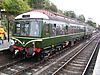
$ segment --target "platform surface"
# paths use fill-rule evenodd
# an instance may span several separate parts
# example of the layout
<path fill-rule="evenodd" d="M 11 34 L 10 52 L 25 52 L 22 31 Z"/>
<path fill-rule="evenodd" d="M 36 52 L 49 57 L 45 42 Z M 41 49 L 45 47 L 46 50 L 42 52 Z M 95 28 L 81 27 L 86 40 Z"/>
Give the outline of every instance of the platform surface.
<path fill-rule="evenodd" d="M 93 75 L 100 75 L 100 48 L 99 51 L 96 62 L 93 73 Z"/>
<path fill-rule="evenodd" d="M 9 48 L 10 44 L 8 41 L 9 40 L 4 40 L 4 43 L 0 45 L 0 51 L 5 50 Z"/>

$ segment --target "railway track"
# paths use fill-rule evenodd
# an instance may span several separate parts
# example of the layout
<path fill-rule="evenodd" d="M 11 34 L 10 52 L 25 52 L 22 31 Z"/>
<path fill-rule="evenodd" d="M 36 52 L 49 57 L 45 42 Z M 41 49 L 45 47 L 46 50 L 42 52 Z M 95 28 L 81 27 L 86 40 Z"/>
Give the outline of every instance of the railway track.
<path fill-rule="evenodd" d="M 10 75 L 17 75 L 22 73 L 25 72 L 25 71 L 30 69 L 34 67 L 36 68 L 37 65 L 40 65 L 37 67 L 41 68 L 41 63 L 43 63 L 51 58 L 53 58 L 55 56 L 59 56 L 59 55 L 61 52 L 57 53 L 55 55 L 51 56 L 48 58 L 43 60 L 36 63 L 33 59 L 31 62 L 31 59 L 28 63 L 28 61 L 24 62 L 26 61 L 20 61 L 23 59 L 19 60 L 15 61 L 16 62 L 8 63 L 0 67 L 0 75 L 4 74 L 7 75 L 5 74 Z M 79 45 L 82 46 L 86 44 L 84 44 Z M 65 48 L 63 51 L 66 50 Z M 68 52 L 67 50 L 66 54 Z M 60 57 L 62 56 L 61 54 Z M 74 47 L 73 46 L 73 48 L 74 48 Z M 55 59 L 56 59 L 56 58 L 55 57 Z M 28 66 L 25 66 L 26 65 Z M 35 70 L 35 69 L 34 68 L 34 70 Z"/>
<path fill-rule="evenodd" d="M 52 56 L 49 60 L 47 59 L 46 59 L 38 63 L 33 64 L 29 66 L 26 68 L 22 69 L 19 71 L 13 74 L 14 75 L 46 75 L 51 74 L 49 75 L 54 74 L 54 70 L 55 72 L 58 68 L 59 67 L 66 62 L 68 62 L 69 59 L 73 56 L 82 48 L 84 49 L 86 47 L 94 40 L 95 37 L 96 39 L 96 36 L 91 39 L 92 41 L 89 42 L 88 40 L 85 44 L 88 44 L 83 47 L 83 45 L 80 45 L 74 49 L 71 50 L 67 52 L 65 52 L 61 54 L 58 55 L 60 56 L 54 55 L 56 56 L 52 58 Z"/>
<path fill-rule="evenodd" d="M 48 57 L 48 58 L 41 61 L 37 62 L 34 60 L 33 59 L 28 61 L 20 61 L 22 62 L 19 61 L 11 64 L 11 63 L 6 66 L 0 68 L 3 68 L 0 70 L 0 74 L 2 75 L 3 74 L 7 75 L 5 74 L 10 75 L 23 75 L 21 74 L 25 75 L 33 75 L 31 74 L 35 75 L 36 73 L 36 75 L 44 73 L 43 74 L 43 75 L 47 75 L 47 73 L 51 74 L 51 70 L 49 71 L 48 70 L 46 74 L 44 74 L 45 69 L 46 70 L 55 64 L 59 62 L 65 58 L 66 56 L 67 58 L 63 61 L 66 61 L 75 54 L 77 53 L 75 52 L 77 52 L 86 44 L 88 43 L 86 42 L 83 44 L 81 44 L 77 47 L 74 49 L 65 51 L 67 50 L 65 49 L 64 48 L 63 53 L 62 51 L 58 53 L 57 53 L 54 55 L 50 57 Z M 58 68 L 56 68 L 52 69 L 52 70 L 56 70 Z M 62 64 L 65 62 L 61 62 Z M 24 71 L 24 74 L 23 73 Z"/>
<path fill-rule="evenodd" d="M 86 48 L 82 49 L 82 51 L 74 55 L 71 59 L 66 62 L 60 67 L 51 74 L 53 75 L 66 75 L 64 74 L 69 75 L 85 75 L 86 72 L 92 58 L 95 52 L 97 47 L 100 40 L 99 38 L 100 38 L 99 36 L 98 38 L 95 39 L 97 40 L 95 40 L 89 44 Z"/>
<path fill-rule="evenodd" d="M 22 61 L 26 59 L 24 58 L 20 58 L 22 59 L 18 59 L 11 61 L 7 62 L 7 63 L 2 65 L 1 67 L 0 65 L 0 70 L 1 70 L 5 68 L 9 67 Z"/>
<path fill-rule="evenodd" d="M 96 51 L 95 52 L 89 65 L 84 75 L 92 75 L 93 73 L 93 72 L 95 65 L 98 54 L 100 46 L 100 44 L 99 44 Z"/>
<path fill-rule="evenodd" d="M 24 57 L 17 58 L 19 57 L 13 58 L 12 59 L 13 54 L 9 51 L 9 49 L 1 51 L 0 52 L 0 70 L 7 67 L 8 66 L 13 65 L 13 64 L 18 62 L 24 59 L 22 58 Z"/>
<path fill-rule="evenodd" d="M 25 59 L 24 57 L 23 59 L 17 60 L 13 62 L 6 64 L 0 67 L 0 75 L 13 75 L 20 71 L 21 70 L 26 68 L 35 63 L 37 62 L 35 61 L 36 59 L 33 60 L 32 58 L 27 58 Z"/>

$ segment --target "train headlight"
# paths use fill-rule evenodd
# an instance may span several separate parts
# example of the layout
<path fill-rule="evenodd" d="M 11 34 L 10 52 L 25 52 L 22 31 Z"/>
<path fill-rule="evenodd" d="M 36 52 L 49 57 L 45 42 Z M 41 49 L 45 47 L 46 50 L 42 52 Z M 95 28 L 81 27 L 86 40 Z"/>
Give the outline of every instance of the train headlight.
<path fill-rule="evenodd" d="M 14 40 L 10 39 L 10 45 L 14 45 L 15 44 Z"/>
<path fill-rule="evenodd" d="M 35 47 L 35 42 L 32 43 L 33 47 Z"/>
<path fill-rule="evenodd" d="M 31 43 L 34 45 L 35 43 L 36 42 Z"/>

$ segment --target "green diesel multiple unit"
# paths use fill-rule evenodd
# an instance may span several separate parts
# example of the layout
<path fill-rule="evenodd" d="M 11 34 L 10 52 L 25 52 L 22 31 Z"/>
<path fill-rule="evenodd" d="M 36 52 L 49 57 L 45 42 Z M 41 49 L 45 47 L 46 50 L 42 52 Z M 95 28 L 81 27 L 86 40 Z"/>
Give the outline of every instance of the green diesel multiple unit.
<path fill-rule="evenodd" d="M 15 54 L 20 53 L 26 53 L 28 55 L 35 55 L 36 53 L 40 53 L 47 50 L 48 52 L 49 48 L 51 48 L 56 47 L 60 45 L 63 46 L 70 45 L 68 44 L 72 45 L 73 42 L 77 41 L 77 39 L 80 39 L 86 36 L 91 34 L 91 31 L 88 31 L 87 28 L 89 29 L 89 26 L 84 23 L 80 22 L 76 20 L 71 19 L 66 17 L 53 12 L 51 12 L 44 10 L 35 10 L 28 12 L 18 15 L 15 19 L 14 31 L 12 39 L 10 40 L 11 42 L 10 50 L 14 52 Z"/>

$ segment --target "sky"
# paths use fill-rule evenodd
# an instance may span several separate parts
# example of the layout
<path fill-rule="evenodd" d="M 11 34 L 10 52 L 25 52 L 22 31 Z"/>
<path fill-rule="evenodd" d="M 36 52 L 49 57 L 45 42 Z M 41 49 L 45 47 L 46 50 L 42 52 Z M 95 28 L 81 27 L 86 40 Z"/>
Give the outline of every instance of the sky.
<path fill-rule="evenodd" d="M 70 11 L 70 10 L 75 12 L 76 16 L 77 15 L 83 14 L 84 15 L 86 19 L 91 18 L 93 18 L 91 20 L 99 24 L 100 24 L 100 0 L 49 0 L 56 5 L 58 9 L 60 9 L 64 11 L 66 11 L 64 10 Z"/>

